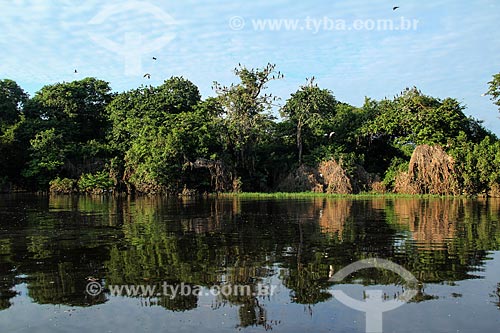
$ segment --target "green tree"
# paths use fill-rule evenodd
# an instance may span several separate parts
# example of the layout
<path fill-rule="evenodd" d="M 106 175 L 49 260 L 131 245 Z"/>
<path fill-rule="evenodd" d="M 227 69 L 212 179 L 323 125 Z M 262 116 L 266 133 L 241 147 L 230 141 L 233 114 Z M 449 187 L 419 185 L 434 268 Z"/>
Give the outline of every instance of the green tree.
<path fill-rule="evenodd" d="M 236 173 L 248 173 L 251 179 L 255 174 L 257 162 L 257 151 L 271 127 L 273 118 L 270 112 L 277 98 L 271 94 L 264 93 L 269 82 L 275 80 L 283 78 L 282 74 L 276 70 L 274 64 L 269 64 L 261 69 L 248 69 L 242 66 L 234 69 L 235 74 L 240 79 L 240 83 L 227 86 L 214 82 L 214 87 L 223 109 L 222 120 L 224 149 L 230 153 L 231 165 Z"/>
<path fill-rule="evenodd" d="M 475 143 L 471 141 L 467 140 L 465 133 L 461 133 L 453 143 L 451 153 L 455 159 L 456 165 L 457 176 L 461 184 L 464 194 L 477 194 L 487 192 L 492 186 L 500 184 L 500 142 L 496 138 L 487 136 L 479 143 Z"/>
<path fill-rule="evenodd" d="M 15 124 L 19 119 L 22 112 L 23 105 L 28 100 L 28 96 L 18 84 L 14 81 L 7 79 L 3 79 L 5 80 L 0 80 L 0 134 L 2 134 L 6 127 Z"/>
<path fill-rule="evenodd" d="M 104 139 L 107 133 L 108 125 L 108 117 L 106 113 L 106 106 L 112 99 L 111 89 L 107 82 L 93 78 L 86 78 L 82 80 L 45 86 L 33 97 L 41 117 L 49 124 L 59 127 L 66 139 L 72 141 L 83 143 L 95 139 L 100 140 Z"/>
<path fill-rule="evenodd" d="M 26 177 L 34 177 L 40 186 L 46 187 L 51 179 L 53 179 L 61 170 L 64 165 L 65 157 L 66 152 L 64 148 L 63 135 L 57 132 L 55 128 L 53 128 L 37 133 L 34 139 L 31 140 L 30 157 L 31 157 L 27 169 L 23 170 L 23 175 Z"/>
<path fill-rule="evenodd" d="M 106 112 L 106 106 L 112 99 L 111 89 L 107 82 L 93 78 L 86 78 L 82 80 L 65 83 L 61 83 L 45 86 L 30 100 L 25 111 L 27 121 L 23 135 L 31 135 L 30 159 L 22 175 L 36 181 L 39 186 L 47 186 L 50 177 L 59 175 L 76 179 L 83 173 L 95 172 L 101 170 L 109 157 L 107 145 L 105 138 L 109 128 L 108 116 Z"/>
<path fill-rule="evenodd" d="M 388 169 L 391 164 L 396 168 L 395 164 L 402 165 L 409 160 L 416 145 L 427 144 L 433 145 L 438 144 L 450 151 L 454 139 L 463 134 L 466 141 L 478 143 L 491 134 L 482 126 L 480 121 L 467 117 L 464 113 L 464 107 L 456 100 L 451 98 L 441 99 L 425 95 L 416 88 L 408 88 L 399 95 L 395 96 L 393 100 L 385 99 L 379 102 L 368 100 L 364 107 L 369 116 L 360 129 L 360 134 L 365 136 L 365 152 L 368 163 L 375 166 L 379 164 L 382 168 L 374 168 L 378 173 Z M 386 178 L 386 182 L 393 182 Z"/>
<path fill-rule="evenodd" d="M 494 75 L 492 81 L 488 82 L 489 86 L 489 89 L 486 94 L 490 96 L 491 96 L 491 100 L 495 103 L 494 104 L 498 106 L 500 112 L 500 73 Z"/>
<path fill-rule="evenodd" d="M 144 125 L 149 125 L 153 127 L 160 127 L 168 123 L 166 120 L 170 115 L 186 112 L 190 112 L 201 100 L 200 94 L 198 88 L 191 82 L 181 77 L 172 77 L 157 87 L 145 86 L 122 93 L 115 96 L 107 109 L 112 125 L 112 129 L 108 137 L 113 148 L 123 154 L 130 148 L 132 141 L 140 135 L 144 130 Z"/>
<path fill-rule="evenodd" d="M 28 100 L 28 96 L 20 86 L 15 82 L 8 79 L 0 80 L 0 173 L 0 187 L 7 182 L 14 181 L 19 181 L 19 174 L 20 166 L 24 165 L 26 146 L 19 138 L 19 131 L 25 119 L 23 112 L 24 106 Z"/>
<path fill-rule="evenodd" d="M 326 116 L 334 114 L 337 102 L 331 92 L 325 89 L 320 89 L 314 81 L 315 78 L 307 79 L 306 85 L 300 87 L 300 89 L 289 98 L 282 110 L 282 114 L 294 124 L 296 129 L 296 143 L 298 154 L 298 159 L 299 165 L 302 164 L 303 144 L 303 134 L 305 127 L 312 131 L 316 128 L 320 127 Z M 325 134 L 329 137 L 331 132 Z"/>
<path fill-rule="evenodd" d="M 384 100 L 378 103 L 377 107 L 378 111 L 375 115 L 364 127 L 364 132 L 372 137 L 383 136 L 388 136 L 395 142 L 403 144 L 438 144 L 445 145 L 448 143 L 448 139 L 457 137 L 461 131 L 465 133 L 472 139 L 471 124 L 472 120 L 463 114 L 464 108 L 457 100 L 450 98 L 442 100 L 422 94 L 418 89 L 414 88 L 410 89 L 408 88 L 392 100 Z"/>
<path fill-rule="evenodd" d="M 188 162 L 200 157 L 208 158 L 216 151 L 217 141 L 215 117 L 222 112 L 218 103 L 214 98 L 201 101 L 198 89 L 191 81 L 178 77 L 172 77 L 159 87 L 143 87 L 117 95 L 109 105 L 108 109 L 113 126 L 110 136 L 110 142 L 117 155 L 122 168 L 120 177 L 139 191 L 160 190 L 178 191 L 190 181 L 189 176 L 183 166 Z M 196 185 L 196 180 L 190 180 Z"/>

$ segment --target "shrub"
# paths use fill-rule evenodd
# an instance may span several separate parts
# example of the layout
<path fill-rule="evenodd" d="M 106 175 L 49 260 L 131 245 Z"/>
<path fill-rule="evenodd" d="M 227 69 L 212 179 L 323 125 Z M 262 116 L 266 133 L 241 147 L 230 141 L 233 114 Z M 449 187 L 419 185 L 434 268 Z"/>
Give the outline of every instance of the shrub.
<path fill-rule="evenodd" d="M 487 193 L 495 189 L 496 185 L 500 184 L 500 142 L 493 138 L 487 137 L 478 143 L 468 142 L 463 134 L 457 138 L 451 153 L 456 160 L 457 168 L 456 166 L 459 183 L 464 194 L 474 195 Z"/>
<path fill-rule="evenodd" d="M 62 178 L 57 177 L 49 182 L 49 190 L 51 193 L 68 194 L 73 193 L 77 191 L 76 184 L 76 180 L 72 179 L 64 178 L 60 179 Z"/>
<path fill-rule="evenodd" d="M 383 185 L 388 189 L 394 189 L 396 181 L 396 179 L 401 172 L 407 171 L 409 166 L 409 162 L 401 158 L 397 157 L 396 157 L 394 158 L 393 158 L 389 167 L 386 171 L 385 174 L 383 181 Z"/>
<path fill-rule="evenodd" d="M 78 187 L 82 192 L 99 193 L 112 190 L 114 186 L 114 182 L 109 175 L 109 173 L 105 171 L 101 171 L 94 174 L 83 174 L 78 181 Z"/>

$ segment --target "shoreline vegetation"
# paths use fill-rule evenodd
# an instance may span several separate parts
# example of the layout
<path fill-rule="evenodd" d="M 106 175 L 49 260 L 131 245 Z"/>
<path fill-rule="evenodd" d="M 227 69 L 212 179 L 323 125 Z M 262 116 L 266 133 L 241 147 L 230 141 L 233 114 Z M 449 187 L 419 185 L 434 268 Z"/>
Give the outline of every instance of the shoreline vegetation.
<path fill-rule="evenodd" d="M 0 192 L 0 195 L 17 195 L 56 196 L 81 197 L 98 198 L 140 198 L 155 197 L 169 199 L 241 199 L 258 200 L 263 199 L 267 200 L 296 199 L 340 199 L 357 200 L 380 199 L 444 199 L 499 199 L 500 197 L 494 197 L 483 195 L 449 195 L 427 194 L 378 193 L 367 192 L 352 194 L 319 193 L 315 192 L 241 192 L 199 193 L 187 195 L 177 194 L 162 194 L 136 193 L 132 195 L 125 192 L 102 191 L 86 192 L 80 192 L 76 191 L 68 193 L 44 191 L 33 192 L 23 191 L 15 192 Z"/>
<path fill-rule="evenodd" d="M 191 198 L 196 199 L 200 198 L 205 199 L 297 199 L 349 199 L 354 200 L 377 199 L 476 199 L 487 199 L 489 198 L 496 199 L 500 198 L 499 196 L 489 196 L 484 194 L 466 195 L 414 194 L 397 193 L 391 192 L 384 193 L 366 192 L 346 194 L 310 192 L 227 192 L 211 193 L 207 192 L 201 193 L 197 192 L 185 193 L 137 193 L 131 194 L 124 192 L 116 192 L 112 190 L 106 191 L 94 190 L 96 191 L 72 191 L 68 192 L 50 191 L 38 191 L 36 192 L 20 190 L 9 192 L 0 192 L 0 195 L 34 195 L 49 196 L 54 195 L 58 196 L 91 197 L 108 197 L 112 198 L 127 197 L 157 197 L 187 199 Z"/>
<path fill-rule="evenodd" d="M 419 196 L 467 196 L 500 197 L 500 140 L 479 121 L 464 114 L 465 108 L 456 98 L 438 98 L 426 95 L 415 87 L 407 88 L 392 98 L 377 100 L 367 97 L 360 108 L 337 100 L 330 90 L 319 87 L 313 76 L 285 100 L 266 91 L 270 84 L 277 84 L 285 77 L 272 63 L 262 68 L 249 69 L 241 65 L 233 70 L 238 81 L 227 86 L 214 82 L 213 89 L 217 97 L 202 99 L 197 86 L 183 77 L 172 77 L 159 86 L 144 85 L 124 92 L 113 92 L 108 82 L 93 78 L 52 84 L 43 87 L 31 97 L 14 80 L 0 79 L 0 193 L 41 191 L 62 194 L 105 194 L 191 196 L 209 195 L 270 198 L 301 197 L 355 197 L 404 195 Z M 500 72 L 484 87 L 492 102 L 500 108 Z"/>
<path fill-rule="evenodd" d="M 222 193 L 215 195 L 210 195 L 225 198 L 258 199 L 296 199 L 319 198 L 346 199 L 359 199 L 382 198 L 419 198 L 423 199 L 444 198 L 456 198 L 460 196 L 448 196 L 424 194 L 417 195 L 407 194 L 387 193 L 383 194 L 377 193 L 368 193 L 346 194 L 333 194 L 309 192 L 288 192 L 290 193 L 282 192 L 269 193 L 249 192 L 244 193 Z"/>

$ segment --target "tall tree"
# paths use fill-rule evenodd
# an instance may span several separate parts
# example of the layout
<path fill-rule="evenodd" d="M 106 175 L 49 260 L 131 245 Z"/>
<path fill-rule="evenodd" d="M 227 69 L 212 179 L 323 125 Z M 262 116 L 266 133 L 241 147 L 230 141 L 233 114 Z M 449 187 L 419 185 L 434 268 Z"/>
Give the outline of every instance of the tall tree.
<path fill-rule="evenodd" d="M 157 190 L 179 191 L 188 181 L 183 169 L 184 164 L 199 157 L 210 157 L 215 138 L 213 126 L 215 116 L 220 113 L 217 102 L 213 99 L 202 101 L 197 87 L 190 81 L 181 77 L 172 77 L 157 87 L 142 87 L 117 95 L 109 106 L 108 110 L 113 124 L 110 140 L 118 158 L 123 180 L 138 191 Z"/>
<path fill-rule="evenodd" d="M 35 181 L 41 186 L 46 186 L 51 176 L 60 175 L 77 179 L 83 172 L 95 172 L 103 168 L 108 154 L 105 138 L 109 128 L 109 124 L 106 107 L 112 98 L 111 89 L 107 82 L 93 78 L 86 78 L 82 80 L 45 86 L 30 100 L 26 115 L 30 120 L 30 124 L 35 126 L 30 149 L 31 159 L 23 173 L 27 177 Z"/>
<path fill-rule="evenodd" d="M 489 90 L 486 94 L 490 96 L 491 96 L 491 100 L 495 103 L 494 104 L 498 106 L 500 112 L 500 73 L 494 75 L 492 81 L 488 82 L 489 86 Z"/>
<path fill-rule="evenodd" d="M 456 138 L 462 132 L 466 133 L 470 139 L 481 141 L 484 136 L 475 139 L 474 135 L 485 135 L 475 127 L 481 124 L 473 119 L 467 117 L 464 113 L 464 106 L 452 98 L 440 99 L 425 95 L 421 91 L 415 88 L 408 88 L 392 100 L 385 99 L 377 104 L 378 113 L 362 127 L 364 132 L 373 138 L 385 136 L 397 143 L 414 145 L 423 144 L 437 144 L 446 145 L 449 138 Z"/>
<path fill-rule="evenodd" d="M 336 100 L 330 91 L 325 89 L 320 89 L 314 81 L 314 78 L 307 79 L 306 85 L 301 86 L 299 90 L 290 96 L 282 110 L 282 114 L 294 124 L 296 129 L 296 142 L 298 153 L 298 158 L 299 166 L 302 162 L 303 146 L 303 132 L 305 127 L 312 128 L 316 126 L 320 126 L 326 115 L 333 115 L 337 104 Z M 325 134 L 329 137 L 332 132 Z"/>
<path fill-rule="evenodd" d="M 276 70 L 275 65 L 269 64 L 263 68 L 251 69 L 241 66 L 235 68 L 234 72 L 239 79 L 240 83 L 224 86 L 214 81 L 214 87 L 223 108 L 222 122 L 224 127 L 224 141 L 225 147 L 232 155 L 233 170 L 240 173 L 244 168 L 249 174 L 251 178 L 255 172 L 256 166 L 256 151 L 258 146 L 262 141 L 272 123 L 273 118 L 270 112 L 278 98 L 265 92 L 268 82 L 284 78 L 282 73 Z"/>
<path fill-rule="evenodd" d="M 12 125 L 17 121 L 18 121 L 21 114 L 23 105 L 27 100 L 28 96 L 18 84 L 14 81 L 7 79 L 3 79 L 5 80 L 0 80 L 0 132 L 7 126 Z"/>
<path fill-rule="evenodd" d="M 190 81 L 181 77 L 172 77 L 157 87 L 145 86 L 125 92 L 119 94 L 114 97 L 107 110 L 112 124 L 112 129 L 109 136 L 109 139 L 114 148 L 119 150 L 122 154 L 131 147 L 131 142 L 143 131 L 145 125 L 150 125 L 153 127 L 160 127 L 164 125 L 169 115 L 177 114 L 185 112 L 189 112 L 200 102 L 201 98 L 198 88 Z"/>
<path fill-rule="evenodd" d="M 111 89 L 108 82 L 92 78 L 86 78 L 78 81 L 59 83 L 52 85 L 44 86 L 40 91 L 36 93 L 33 99 L 37 106 L 41 117 L 51 126 L 56 125 L 63 133 L 66 139 L 79 142 L 86 142 L 93 139 L 102 140 L 105 138 L 108 127 L 108 118 L 106 112 L 106 106 L 112 99 Z"/>
<path fill-rule="evenodd" d="M 24 106 L 28 100 L 28 96 L 16 82 L 8 79 L 0 80 L 0 174 L 0 187 L 4 184 L 20 177 L 20 167 L 24 164 L 26 147 L 19 139 L 19 130 L 24 120 L 24 113 L 23 115 Z"/>

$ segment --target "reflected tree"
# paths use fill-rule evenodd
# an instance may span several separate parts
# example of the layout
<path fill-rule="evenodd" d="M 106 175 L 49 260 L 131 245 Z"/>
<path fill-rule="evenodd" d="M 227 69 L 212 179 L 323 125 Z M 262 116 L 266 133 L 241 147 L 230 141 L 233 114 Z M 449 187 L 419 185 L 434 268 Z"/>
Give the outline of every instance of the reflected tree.
<path fill-rule="evenodd" d="M 106 200 L 101 197 L 52 197 L 43 199 L 38 198 L 27 208 L 9 212 L 5 202 L 0 202 L 0 226 L 10 234 L 0 236 L 1 309 L 8 308 L 15 293 L 15 284 L 26 283 L 30 297 L 38 304 L 64 304 L 74 306 L 86 306 L 105 302 L 109 295 L 92 298 L 85 294 L 86 278 L 91 277 L 108 285 L 160 285 L 164 280 L 173 286 L 181 284 L 205 287 L 231 285 L 247 287 L 254 293 L 260 282 L 276 277 L 289 290 L 291 301 L 309 307 L 329 299 L 329 276 L 357 260 L 375 257 L 388 259 L 403 266 L 414 274 L 422 284 L 419 294 L 414 300 L 420 302 L 435 298 L 424 291 L 425 283 L 446 283 L 479 277 L 474 273 L 486 263 L 488 251 L 500 249 L 499 206 L 489 201 L 460 199 L 452 200 L 399 200 L 358 201 L 321 199 L 280 201 L 221 199 L 196 201 L 161 198 L 112 199 Z M 276 322 L 268 317 L 267 299 L 250 295 L 232 295 L 216 299 L 220 306 L 233 305 L 238 307 L 239 327 L 273 327 Z M 187 311 L 198 307 L 197 295 L 184 296 L 179 294 L 175 297 L 141 298 L 143 304 L 159 306 L 171 311 Z M 364 269 L 341 283 L 403 285 L 401 278 L 390 272 Z M 19 221 L 15 228 L 2 221 Z"/>
<path fill-rule="evenodd" d="M 495 297 L 497 298 L 497 302 L 496 300 L 495 304 L 499 310 L 500 308 L 500 283 L 498 283 L 497 286 L 497 288 L 495 292 Z"/>

